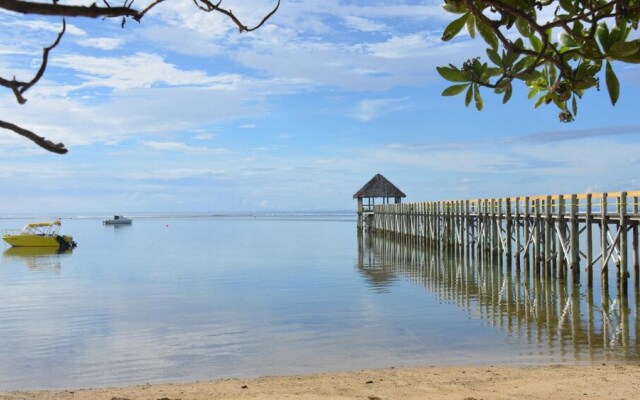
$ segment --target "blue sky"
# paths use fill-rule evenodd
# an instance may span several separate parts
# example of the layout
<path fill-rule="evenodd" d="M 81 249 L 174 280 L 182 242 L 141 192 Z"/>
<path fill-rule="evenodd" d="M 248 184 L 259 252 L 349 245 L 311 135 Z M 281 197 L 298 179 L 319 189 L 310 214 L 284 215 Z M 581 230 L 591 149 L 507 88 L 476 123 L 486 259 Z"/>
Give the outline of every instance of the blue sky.
<path fill-rule="evenodd" d="M 200 13 L 189 0 L 161 3 L 138 24 L 130 20 L 122 30 L 119 20 L 67 19 L 67 34 L 51 55 L 49 68 L 41 82 L 27 93 L 28 104 L 19 106 L 9 91 L 0 92 L 1 117 L 68 146 L 67 156 L 51 154 L 9 131 L 0 131 L 0 213 L 169 212 L 198 211 L 223 212 L 356 209 L 352 194 L 377 173 L 382 173 L 408 195 L 407 201 L 629 190 L 640 190 L 640 125 L 637 108 L 640 98 L 640 69 L 634 65 L 613 64 L 623 87 L 617 106 L 612 107 L 605 90 L 584 95 L 575 123 L 560 124 L 555 107 L 534 108 L 523 86 L 517 89 L 508 105 L 502 105 L 501 98 L 484 91 L 485 111 L 464 107 L 463 97 L 440 97 L 447 84 L 434 68 L 485 54 L 482 40 L 462 35 L 449 43 L 440 40 L 443 29 L 453 17 L 440 9 L 440 1 L 283 1 L 278 11 L 261 30 L 243 34 L 223 15 Z M 29 80 L 38 65 L 42 47 L 51 44 L 60 26 L 60 20 L 1 12 L 0 76 Z M 258 21 L 275 3 L 267 0 L 227 1 L 223 3 L 250 26 Z"/>

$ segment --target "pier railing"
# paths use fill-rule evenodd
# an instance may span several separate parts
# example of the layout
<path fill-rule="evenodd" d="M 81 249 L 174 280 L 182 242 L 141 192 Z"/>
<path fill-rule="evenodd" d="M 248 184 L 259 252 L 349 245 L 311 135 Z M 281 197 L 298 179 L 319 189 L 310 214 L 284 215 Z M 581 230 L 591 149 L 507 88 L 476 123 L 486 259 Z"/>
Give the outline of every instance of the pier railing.
<path fill-rule="evenodd" d="M 579 278 L 581 260 L 588 274 L 588 285 L 592 282 L 593 267 L 599 263 L 604 277 L 610 262 L 614 262 L 618 269 L 619 280 L 625 289 L 631 257 L 637 284 L 640 265 L 638 239 L 640 191 L 625 192 L 574 194 L 441 201 L 376 205 L 373 216 L 369 219 L 367 229 L 390 235 L 410 237 L 415 240 L 424 240 L 435 246 L 453 246 L 459 251 L 477 251 L 480 256 L 500 255 L 499 261 L 505 260 L 509 267 L 514 259 L 518 267 L 522 259 L 526 266 L 553 268 L 559 278 L 565 278 L 569 267 L 574 277 Z"/>

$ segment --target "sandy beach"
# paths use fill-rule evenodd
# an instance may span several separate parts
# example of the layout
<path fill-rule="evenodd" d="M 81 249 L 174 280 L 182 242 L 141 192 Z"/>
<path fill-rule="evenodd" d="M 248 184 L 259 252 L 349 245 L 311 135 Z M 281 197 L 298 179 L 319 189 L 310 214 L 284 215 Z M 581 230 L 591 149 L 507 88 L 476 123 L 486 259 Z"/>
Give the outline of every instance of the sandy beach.
<path fill-rule="evenodd" d="M 37 391 L 0 393 L 1 400 L 52 399 L 60 400 L 67 399 L 145 400 L 274 399 L 355 399 L 376 400 L 399 399 L 458 399 L 462 400 L 505 399 L 635 399 L 640 397 L 640 365 L 564 366 L 552 365 L 539 367 L 513 367 L 497 366 L 394 368 L 293 376 L 270 376 L 247 379 L 228 379 L 175 384 L 152 384 L 115 388 L 75 389 L 56 391 Z"/>

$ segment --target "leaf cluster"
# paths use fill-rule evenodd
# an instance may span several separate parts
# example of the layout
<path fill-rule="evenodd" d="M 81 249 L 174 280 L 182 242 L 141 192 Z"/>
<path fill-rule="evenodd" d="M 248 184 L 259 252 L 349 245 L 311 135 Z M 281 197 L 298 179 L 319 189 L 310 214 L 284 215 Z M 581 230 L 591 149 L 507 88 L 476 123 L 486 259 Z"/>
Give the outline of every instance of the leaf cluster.
<path fill-rule="evenodd" d="M 514 82 L 523 82 L 529 90 L 528 98 L 534 101 L 534 106 L 553 104 L 560 110 L 559 119 L 563 122 L 572 122 L 578 112 L 578 101 L 588 89 L 600 90 L 600 79 L 603 68 L 606 86 L 611 103 L 615 105 L 620 95 L 620 84 L 613 67 L 613 62 L 640 63 L 640 39 L 630 39 L 630 33 L 637 30 L 640 17 L 640 0 L 483 0 L 444 0 L 443 8 L 457 17 L 443 30 L 442 41 L 449 41 L 461 34 L 464 28 L 471 38 L 475 38 L 477 32 L 486 44 L 486 61 L 482 62 L 480 57 L 469 59 L 459 67 L 451 64 L 437 68 L 440 75 L 454 84 L 443 91 L 442 96 L 452 96 L 465 92 L 465 106 L 474 101 L 477 110 L 482 110 L 483 104 L 480 88 L 487 88 L 503 96 L 503 103 L 508 102 L 512 94 Z M 552 20 L 543 20 L 542 15 L 553 15 Z"/>

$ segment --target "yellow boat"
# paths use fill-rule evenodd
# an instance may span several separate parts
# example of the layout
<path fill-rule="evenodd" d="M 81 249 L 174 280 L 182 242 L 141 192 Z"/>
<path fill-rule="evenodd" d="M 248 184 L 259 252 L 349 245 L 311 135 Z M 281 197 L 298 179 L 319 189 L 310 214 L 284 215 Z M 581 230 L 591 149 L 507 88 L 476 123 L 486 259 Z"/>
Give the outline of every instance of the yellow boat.
<path fill-rule="evenodd" d="M 62 235 L 58 234 L 61 226 L 60 220 L 48 222 L 42 222 L 27 224 L 21 231 L 15 230 L 5 230 L 2 239 L 10 245 L 16 247 L 50 247 L 62 249 L 74 248 L 76 245 L 71 236 Z"/>

